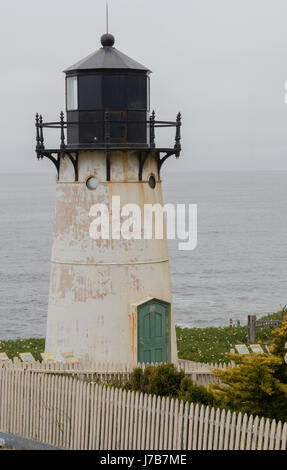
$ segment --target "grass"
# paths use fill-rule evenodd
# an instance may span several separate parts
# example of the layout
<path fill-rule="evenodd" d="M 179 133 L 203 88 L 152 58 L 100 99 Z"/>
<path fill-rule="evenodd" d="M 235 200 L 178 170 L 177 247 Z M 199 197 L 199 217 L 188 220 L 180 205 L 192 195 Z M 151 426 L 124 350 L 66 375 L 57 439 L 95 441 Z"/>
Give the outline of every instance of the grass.
<path fill-rule="evenodd" d="M 16 340 L 0 341 L 0 352 L 5 352 L 11 360 L 15 357 L 19 357 L 18 354 L 20 353 L 31 352 L 33 356 L 36 360 L 41 360 L 40 352 L 44 352 L 45 340 L 43 339 L 32 338 L 28 339 L 20 339 Z"/>
<path fill-rule="evenodd" d="M 247 344 L 247 326 L 237 328 L 223 327 L 193 328 L 184 328 L 176 327 L 178 351 L 179 358 L 195 361 L 212 363 L 219 362 L 229 362 L 226 354 L 237 344 Z M 24 352 L 31 352 L 36 360 L 41 360 L 40 353 L 44 351 L 45 339 L 39 339 L 31 338 L 23 340 L 19 339 L 15 341 L 0 341 L 0 352 L 6 352 L 9 358 L 19 357 L 18 354 Z M 258 328 L 256 331 L 257 342 L 270 343 L 272 339 L 271 328 Z M 260 318 L 266 320 L 273 320 L 282 319 L 287 312 L 283 310 Z"/>
<path fill-rule="evenodd" d="M 179 358 L 195 361 L 211 363 L 218 362 L 228 362 L 228 357 L 225 355 L 237 344 L 247 344 L 248 332 L 247 326 L 237 328 L 225 327 L 193 328 L 176 328 L 178 352 Z M 273 337 L 271 328 L 262 327 L 256 329 L 256 341 L 260 343 L 271 343 Z M 287 311 L 283 310 L 260 318 L 260 320 L 282 320 Z"/>
<path fill-rule="evenodd" d="M 228 327 L 220 328 L 213 327 L 198 329 L 200 328 L 194 328 L 190 329 L 177 327 L 177 342 L 179 358 L 184 359 L 201 362 L 213 363 L 218 362 L 229 362 L 226 353 L 237 344 L 247 344 L 247 327 L 232 328 Z M 271 339 L 270 330 L 269 328 L 261 328 L 257 330 L 257 342 L 259 340 L 263 342 L 269 343 Z"/>

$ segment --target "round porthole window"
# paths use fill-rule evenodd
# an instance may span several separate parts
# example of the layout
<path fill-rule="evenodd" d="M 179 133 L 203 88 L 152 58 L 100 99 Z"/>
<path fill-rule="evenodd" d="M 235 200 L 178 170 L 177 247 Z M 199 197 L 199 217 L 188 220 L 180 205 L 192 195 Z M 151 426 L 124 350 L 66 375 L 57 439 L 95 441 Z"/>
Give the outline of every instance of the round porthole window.
<path fill-rule="evenodd" d="M 88 189 L 93 190 L 97 189 L 97 188 L 99 184 L 99 182 L 96 177 L 91 177 L 86 181 L 86 185 Z"/>
<path fill-rule="evenodd" d="M 156 180 L 154 176 L 152 175 L 151 175 L 148 182 L 150 187 L 153 189 L 156 187 Z"/>

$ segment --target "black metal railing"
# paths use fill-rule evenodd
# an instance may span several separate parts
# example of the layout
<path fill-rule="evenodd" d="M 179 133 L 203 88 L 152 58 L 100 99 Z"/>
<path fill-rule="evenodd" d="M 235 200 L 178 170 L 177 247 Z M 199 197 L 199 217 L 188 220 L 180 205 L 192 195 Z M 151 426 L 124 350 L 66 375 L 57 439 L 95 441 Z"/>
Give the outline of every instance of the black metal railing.
<path fill-rule="evenodd" d="M 155 111 L 152 112 L 148 121 L 128 120 L 120 120 L 120 121 L 111 119 L 111 113 L 107 111 L 104 114 L 104 120 L 91 122 L 69 121 L 65 121 L 63 112 L 60 113 L 60 122 L 44 122 L 42 115 L 36 114 L 36 151 L 39 155 L 45 151 L 44 134 L 44 128 L 56 129 L 60 129 L 60 150 L 64 150 L 67 148 L 65 130 L 67 130 L 69 126 L 102 124 L 104 131 L 104 137 L 102 142 L 97 142 L 93 147 L 111 148 L 117 145 L 116 141 L 112 141 L 112 133 L 111 133 L 113 124 L 120 125 L 135 125 L 133 124 L 143 125 L 149 130 L 149 142 L 147 145 L 152 149 L 156 149 L 156 128 L 163 128 L 174 127 L 176 130 L 174 146 L 172 148 L 176 151 L 175 153 L 178 157 L 181 149 L 181 113 L 178 113 L 176 121 L 157 121 L 155 117 Z"/>

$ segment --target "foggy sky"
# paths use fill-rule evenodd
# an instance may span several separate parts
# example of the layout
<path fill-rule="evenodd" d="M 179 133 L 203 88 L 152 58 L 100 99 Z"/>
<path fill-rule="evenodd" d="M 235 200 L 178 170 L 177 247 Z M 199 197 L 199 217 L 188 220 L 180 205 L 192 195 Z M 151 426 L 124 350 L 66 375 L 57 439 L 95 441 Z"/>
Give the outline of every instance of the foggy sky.
<path fill-rule="evenodd" d="M 287 170 L 287 106 L 284 101 L 284 85 L 287 80 L 287 1 L 282 0 L 110 0 L 110 31 L 115 35 L 117 48 L 152 70 L 151 81 L 151 105 L 160 120 L 174 120 L 177 112 L 181 111 L 183 116 L 182 141 L 184 151 L 181 159 L 169 162 L 168 171 L 204 170 Z M 0 172 L 54 171 L 50 162 L 38 162 L 34 151 L 35 145 L 34 116 L 36 112 L 42 113 L 45 120 L 58 120 L 59 114 L 64 107 L 64 69 L 100 47 L 100 35 L 105 32 L 105 0 L 0 0 L 0 56 L 1 70 L 0 103 L 1 153 Z M 165 129 L 160 140 L 167 146 L 173 143 L 173 133 Z M 51 145 L 60 141 L 53 138 L 54 130 L 50 139 Z"/>

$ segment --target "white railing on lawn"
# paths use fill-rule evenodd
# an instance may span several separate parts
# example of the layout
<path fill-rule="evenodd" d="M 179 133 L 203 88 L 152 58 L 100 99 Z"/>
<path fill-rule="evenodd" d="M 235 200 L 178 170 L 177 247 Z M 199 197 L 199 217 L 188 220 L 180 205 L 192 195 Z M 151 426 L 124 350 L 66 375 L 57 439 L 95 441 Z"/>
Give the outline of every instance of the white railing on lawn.
<path fill-rule="evenodd" d="M 127 363 L 123 364 L 117 363 L 103 363 L 85 360 L 80 360 L 76 363 L 59 362 L 53 363 L 45 361 L 23 362 L 18 358 L 14 358 L 14 360 L 0 362 L 0 367 L 3 366 L 13 368 L 24 369 L 28 368 L 48 370 L 88 370 L 111 373 L 120 372 L 131 372 L 136 367 L 140 367 L 144 368 L 148 364 L 141 364 Z M 207 363 L 191 361 L 179 359 L 176 366 L 186 372 L 199 370 L 210 371 L 215 368 L 225 369 L 234 363 L 227 364 L 223 363 Z"/>
<path fill-rule="evenodd" d="M 44 372 L 58 374 L 66 373 L 72 375 L 85 376 L 91 379 L 99 379 L 104 382 L 111 382 L 115 380 L 124 381 L 129 379 L 135 367 L 140 367 L 143 369 L 148 365 L 144 364 L 123 364 L 99 363 L 81 360 L 77 363 L 67 363 L 63 362 L 51 363 L 43 361 L 23 362 L 16 358 L 14 361 L 7 361 L 0 364 L 3 368 L 22 370 L 28 370 L 38 372 Z M 219 368 L 224 370 L 227 368 L 226 364 L 210 364 L 179 360 L 176 366 L 176 370 L 183 370 L 187 376 L 191 377 L 195 384 L 206 386 L 212 383 L 217 383 L 221 381 L 212 374 L 214 368 Z"/>
<path fill-rule="evenodd" d="M 234 367 L 234 362 L 231 362 L 227 364 L 225 363 L 208 363 L 191 361 L 187 360 L 179 359 L 178 362 L 178 367 L 185 371 L 186 372 L 200 370 L 206 370 L 210 371 L 213 369 L 221 369 L 225 370 L 229 367 Z"/>
<path fill-rule="evenodd" d="M 48 444 L 67 449 L 100 450 L 184 450 L 192 449 L 268 450 L 286 450 L 287 442 L 287 425 L 267 419 L 249 416 L 192 404 L 172 399 L 138 393 L 92 383 L 65 375 L 50 374 L 5 367 L 0 369 L 0 431 L 39 441 Z"/>

